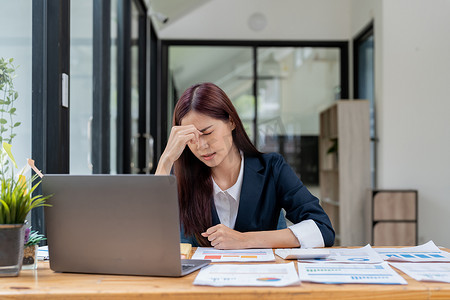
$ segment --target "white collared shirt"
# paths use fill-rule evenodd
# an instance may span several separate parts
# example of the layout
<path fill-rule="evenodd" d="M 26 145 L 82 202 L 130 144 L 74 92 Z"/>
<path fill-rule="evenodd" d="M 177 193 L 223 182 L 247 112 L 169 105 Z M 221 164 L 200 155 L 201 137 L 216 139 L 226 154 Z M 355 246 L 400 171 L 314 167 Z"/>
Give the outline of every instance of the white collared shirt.
<path fill-rule="evenodd" d="M 243 180 L 244 160 L 244 156 L 241 151 L 241 161 L 239 174 L 236 182 L 233 186 L 228 189 L 224 191 L 217 185 L 213 178 L 214 200 L 215 205 L 218 216 L 221 223 L 228 227 L 233 229 L 236 221 L 240 198 L 240 196 Z"/>
<path fill-rule="evenodd" d="M 234 229 L 237 216 L 243 180 L 244 164 L 244 156 L 241 150 L 241 161 L 239 174 L 236 183 L 228 189 L 224 191 L 217 185 L 212 177 L 213 184 L 214 202 L 219 219 L 221 223 L 230 228 Z M 314 220 L 308 219 L 288 227 L 291 230 L 298 240 L 302 248 L 324 247 L 324 241 L 321 232 Z"/>

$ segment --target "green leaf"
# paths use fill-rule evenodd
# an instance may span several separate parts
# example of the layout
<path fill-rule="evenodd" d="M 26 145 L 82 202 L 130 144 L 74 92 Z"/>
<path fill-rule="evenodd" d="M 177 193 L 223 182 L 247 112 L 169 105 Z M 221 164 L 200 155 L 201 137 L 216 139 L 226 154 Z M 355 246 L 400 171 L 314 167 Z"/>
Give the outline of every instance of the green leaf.
<path fill-rule="evenodd" d="M 15 60 L 12 58 L 10 58 L 9 61 L 11 63 Z"/>
<path fill-rule="evenodd" d="M 10 137 L 12 139 L 17 135 L 15 134 L 11 134 Z"/>
<path fill-rule="evenodd" d="M 17 127 L 21 125 L 21 122 L 16 122 L 13 127 Z"/>
<path fill-rule="evenodd" d="M 0 118 L 0 124 L 6 124 L 7 122 L 7 120 L 3 118 Z"/>
<path fill-rule="evenodd" d="M 16 108 L 11 108 L 9 112 L 7 113 L 12 114 L 16 111 Z M 1 110 L 0 109 L 0 111 L 1 111 Z"/>
<path fill-rule="evenodd" d="M 4 223 L 7 224 L 9 223 L 10 217 L 10 211 L 9 206 L 4 200 L 0 199 L 0 203 L 2 204 L 2 208 L 4 209 L 6 217 L 5 218 Z"/>
<path fill-rule="evenodd" d="M 3 150 L 4 148 L 6 152 L 16 168 L 18 168 L 15 160 L 13 156 L 11 151 L 12 145 L 5 142 L 3 142 Z"/>
<path fill-rule="evenodd" d="M 18 92 L 16 91 L 14 95 L 14 100 L 18 98 Z"/>

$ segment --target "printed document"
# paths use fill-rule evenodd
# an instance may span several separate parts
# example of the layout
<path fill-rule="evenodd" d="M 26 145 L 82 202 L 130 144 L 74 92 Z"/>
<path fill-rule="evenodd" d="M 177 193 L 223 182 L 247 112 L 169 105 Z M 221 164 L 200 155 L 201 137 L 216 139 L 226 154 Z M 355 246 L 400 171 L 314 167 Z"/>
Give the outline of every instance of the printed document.
<path fill-rule="evenodd" d="M 308 259 L 325 258 L 329 256 L 331 252 L 327 249 L 302 248 L 282 248 L 280 249 L 275 249 L 275 254 L 279 256 L 284 259 Z"/>
<path fill-rule="evenodd" d="M 388 261 L 411 262 L 450 262 L 450 253 L 441 250 L 435 245 L 433 241 L 429 241 L 428 243 L 418 246 L 414 247 L 394 248 L 375 248 L 376 251 L 381 255 L 383 259 Z"/>
<path fill-rule="evenodd" d="M 315 263 L 319 262 L 328 263 L 356 263 L 367 264 L 382 263 L 383 261 L 382 257 L 369 245 L 364 246 L 366 247 L 350 249 L 344 248 L 329 248 L 330 255 L 326 258 L 306 259 L 302 259 L 298 261 L 305 262 L 310 262 Z"/>
<path fill-rule="evenodd" d="M 298 262 L 298 266 L 299 276 L 301 281 L 332 284 L 346 284 L 350 283 L 371 284 L 407 284 L 404 278 L 397 273 L 385 262 L 378 264 L 336 264 L 318 263 L 314 264 Z"/>
<path fill-rule="evenodd" d="M 272 249 L 255 249 L 233 250 L 219 250 L 209 247 L 198 247 L 191 259 L 203 259 L 210 260 L 213 262 L 258 262 L 275 261 L 275 257 Z"/>
<path fill-rule="evenodd" d="M 234 264 L 220 264 L 210 265 L 202 269 L 194 280 L 194 285 L 227 286 L 275 286 L 277 287 L 293 285 L 299 285 L 300 281 L 293 262 L 289 263 L 283 264 L 246 264 L 242 265 Z"/>
<path fill-rule="evenodd" d="M 41 246 L 39 247 L 38 248 L 37 259 L 40 260 L 49 260 L 49 253 L 48 246 Z"/>
<path fill-rule="evenodd" d="M 389 264 L 405 273 L 409 276 L 418 281 L 426 281 L 443 282 L 450 283 L 450 263 L 396 263 L 390 262 Z"/>

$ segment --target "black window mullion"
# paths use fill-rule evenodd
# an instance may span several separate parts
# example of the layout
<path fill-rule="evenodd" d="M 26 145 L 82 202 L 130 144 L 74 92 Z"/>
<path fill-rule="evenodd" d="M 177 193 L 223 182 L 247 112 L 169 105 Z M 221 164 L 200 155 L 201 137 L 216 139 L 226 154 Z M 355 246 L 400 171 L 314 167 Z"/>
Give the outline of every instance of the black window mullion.
<path fill-rule="evenodd" d="M 156 141 L 157 143 L 157 151 L 158 149 L 157 157 L 158 161 L 160 156 L 164 150 L 168 139 L 168 129 L 167 131 L 168 124 L 168 120 L 167 116 L 168 110 L 168 68 L 169 64 L 168 59 L 168 45 L 164 43 L 160 40 L 158 40 L 158 78 L 162 78 L 160 86 L 159 84 L 157 107 L 157 119 L 158 129 Z"/>
<path fill-rule="evenodd" d="M 156 141 L 158 124 L 157 121 L 157 85 L 158 87 L 157 72 L 158 59 L 157 52 L 157 37 L 154 29 L 151 22 L 149 22 L 150 36 L 149 46 L 150 58 L 150 72 L 149 76 L 150 88 L 150 103 L 149 107 L 150 125 L 150 134 L 153 139 L 153 146 L 152 169 L 150 173 L 155 173 L 156 169 L 156 161 L 157 145 Z"/>
<path fill-rule="evenodd" d="M 148 137 L 147 122 L 147 48 L 147 16 L 145 11 L 140 13 L 139 18 L 139 36 L 138 45 L 139 49 L 138 52 L 139 68 L 138 72 L 139 76 L 138 82 L 139 86 L 139 109 L 138 132 L 139 136 L 138 143 L 138 165 L 139 173 L 146 173 L 147 163 L 146 155 L 147 153 L 146 137 Z"/>
<path fill-rule="evenodd" d="M 343 43 L 340 47 L 340 89 L 341 87 L 340 95 L 340 99 L 349 99 L 349 90 L 348 69 L 349 64 L 348 51 L 348 43 Z"/>
<path fill-rule="evenodd" d="M 111 0 L 94 0 L 93 5 L 93 100 L 93 109 L 92 132 L 91 138 L 92 140 L 92 149 L 90 149 L 92 156 L 93 174 L 106 174 L 110 173 L 110 53 L 111 39 L 110 35 L 111 25 Z"/>
<path fill-rule="evenodd" d="M 118 78 L 117 115 L 117 173 L 122 174 L 131 173 L 131 93 L 131 0 L 118 0 Z"/>
<path fill-rule="evenodd" d="M 69 173 L 69 132 L 69 107 L 62 107 L 62 73 L 70 75 L 70 0 L 45 0 L 43 1 L 33 1 L 33 5 L 32 70 L 32 126 L 33 130 L 32 141 L 32 156 L 38 168 L 45 173 Z M 32 225 L 34 229 L 45 233 L 45 229 L 43 213 L 43 207 L 32 210 Z M 68 88 L 66 92 L 69 99 L 70 92 Z"/>
<path fill-rule="evenodd" d="M 254 106 L 254 110 L 253 131 L 253 136 L 254 134 L 253 141 L 253 142 L 256 148 L 257 147 L 258 139 L 258 119 L 257 121 L 258 113 L 258 95 L 257 91 L 258 87 L 258 67 L 257 69 L 258 61 L 258 51 L 256 46 L 253 46 L 253 86 Z"/>

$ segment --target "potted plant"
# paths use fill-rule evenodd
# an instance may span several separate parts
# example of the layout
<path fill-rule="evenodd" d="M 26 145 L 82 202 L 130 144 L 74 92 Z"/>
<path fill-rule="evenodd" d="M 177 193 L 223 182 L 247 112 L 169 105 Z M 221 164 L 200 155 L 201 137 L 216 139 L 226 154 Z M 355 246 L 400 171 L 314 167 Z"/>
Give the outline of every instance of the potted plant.
<path fill-rule="evenodd" d="M 14 90 L 13 79 L 15 76 L 15 67 L 12 65 L 13 59 L 6 60 L 0 57 L 0 141 L 2 144 L 0 155 L 0 276 L 18 276 L 22 266 L 24 239 L 24 227 L 27 214 L 34 208 L 46 205 L 45 202 L 50 196 L 45 197 L 41 195 L 32 195 L 41 182 L 37 180 L 37 175 L 27 177 L 26 175 L 30 168 L 28 164 L 19 172 L 15 172 L 17 165 L 11 151 L 11 143 L 16 134 L 12 131 L 21 124 L 13 121 L 16 110 L 13 103 L 18 99 L 18 93 Z"/>
<path fill-rule="evenodd" d="M 43 234 L 39 234 L 38 231 L 32 231 L 30 226 L 30 228 L 26 228 L 25 232 L 24 251 L 22 269 L 37 269 L 37 255 L 39 243 L 40 242 L 47 239 L 45 237 Z"/>
<path fill-rule="evenodd" d="M 32 195 L 41 182 L 40 180 L 33 184 L 33 181 L 38 180 L 36 174 L 27 180 L 22 170 L 16 177 L 14 174 L 14 168 L 11 168 L 11 173 L 9 177 L 3 171 L 0 177 L 0 276 L 18 276 L 21 269 L 23 259 L 24 231 L 26 216 L 33 208 L 48 205 L 44 202 L 51 196 Z M 0 154 L 1 166 L 0 170 L 4 168 L 6 155 L 16 167 L 17 166 L 10 150 L 10 145 L 3 141 L 2 153 Z"/>

